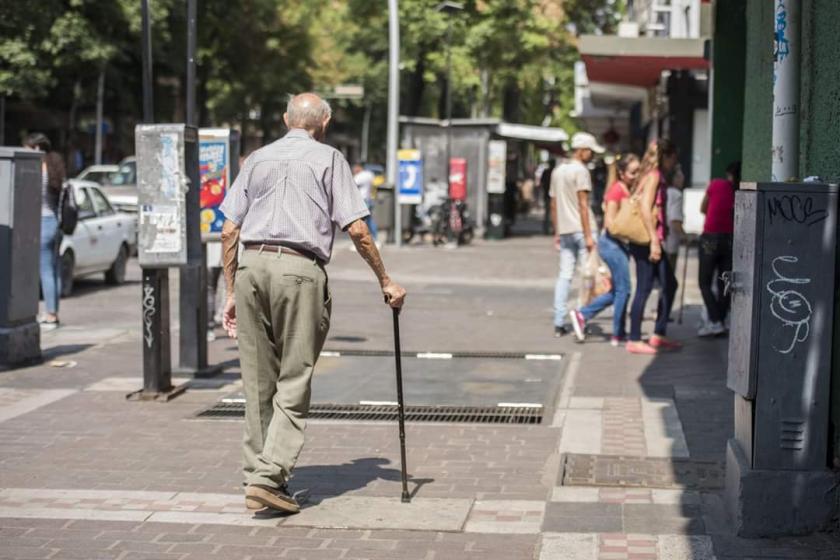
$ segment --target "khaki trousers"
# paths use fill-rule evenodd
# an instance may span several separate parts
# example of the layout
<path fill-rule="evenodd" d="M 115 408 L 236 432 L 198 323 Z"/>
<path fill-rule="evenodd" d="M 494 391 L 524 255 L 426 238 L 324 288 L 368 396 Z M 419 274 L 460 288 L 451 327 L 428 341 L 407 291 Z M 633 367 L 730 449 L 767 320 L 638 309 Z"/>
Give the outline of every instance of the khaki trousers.
<path fill-rule="evenodd" d="M 236 275 L 235 294 L 239 350 L 246 403 L 244 443 L 244 475 L 246 484 L 261 484 L 276 488 L 285 484 L 290 477 L 304 443 L 305 419 L 309 410 L 312 373 L 324 343 L 329 328 L 331 305 L 327 276 L 323 268 L 314 261 L 293 255 L 260 251 L 248 250 L 243 252 Z"/>

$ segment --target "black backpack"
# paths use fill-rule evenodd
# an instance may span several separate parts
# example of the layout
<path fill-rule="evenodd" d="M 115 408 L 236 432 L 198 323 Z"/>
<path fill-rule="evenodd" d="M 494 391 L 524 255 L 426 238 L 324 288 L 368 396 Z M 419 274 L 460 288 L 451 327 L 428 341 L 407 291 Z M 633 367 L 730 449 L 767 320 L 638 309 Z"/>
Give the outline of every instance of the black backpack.
<path fill-rule="evenodd" d="M 77 202 L 73 193 L 73 188 L 71 184 L 65 183 L 62 187 L 59 198 L 58 211 L 58 216 L 60 228 L 63 233 L 68 236 L 72 235 L 77 227 L 79 212 Z"/>

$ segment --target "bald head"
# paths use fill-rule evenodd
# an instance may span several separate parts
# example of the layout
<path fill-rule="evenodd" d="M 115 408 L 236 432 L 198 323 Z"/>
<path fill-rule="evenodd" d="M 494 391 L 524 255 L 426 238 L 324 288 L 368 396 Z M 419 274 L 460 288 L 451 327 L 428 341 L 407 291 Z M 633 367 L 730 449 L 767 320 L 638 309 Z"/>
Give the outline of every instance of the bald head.
<path fill-rule="evenodd" d="M 317 95 L 313 93 L 302 93 L 292 97 L 288 104 L 286 113 L 284 117 L 287 127 L 304 129 L 316 136 L 323 134 L 331 116 L 331 109 L 328 103 Z"/>

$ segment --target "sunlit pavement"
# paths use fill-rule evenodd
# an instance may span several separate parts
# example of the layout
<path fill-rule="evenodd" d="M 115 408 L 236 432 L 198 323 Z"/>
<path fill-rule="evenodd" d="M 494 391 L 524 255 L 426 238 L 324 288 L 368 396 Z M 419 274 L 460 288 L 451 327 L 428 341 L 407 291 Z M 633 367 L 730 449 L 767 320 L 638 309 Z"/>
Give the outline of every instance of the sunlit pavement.
<path fill-rule="evenodd" d="M 62 329 L 43 335 L 44 365 L 0 372 L 0 558 L 214 558 L 575 559 L 839 558 L 840 543 L 829 535 L 771 541 L 748 541 L 732 537 L 720 498 L 725 442 L 732 429 L 731 395 L 725 387 L 726 340 L 695 339 L 699 299 L 691 260 L 683 324 L 672 323 L 673 334 L 687 343 L 682 352 L 651 357 L 633 356 L 608 344 L 610 316 L 597 318 L 585 345 L 552 336 L 552 299 L 557 257 L 547 237 L 524 237 L 502 242 L 481 242 L 452 251 L 424 246 L 384 249 L 390 273 L 410 290 L 408 304 L 401 317 L 407 404 L 495 408 L 504 403 L 530 406 L 542 416 L 539 424 L 409 423 L 407 433 L 411 504 L 400 504 L 399 453 L 396 425 L 383 421 L 311 420 L 292 490 L 309 489 L 310 499 L 299 516 L 256 518 L 244 512 L 239 475 L 241 420 L 235 415 L 218 418 L 196 416 L 241 390 L 235 342 L 222 336 L 210 343 L 210 361 L 226 366 L 221 377 L 190 382 L 188 392 L 166 404 L 126 402 L 124 394 L 141 387 L 139 269 L 133 263 L 126 286 L 108 287 L 97 278 L 79 283 L 78 295 L 62 302 Z M 390 312 L 382 303 L 371 273 L 343 240 L 328 271 L 334 300 L 332 330 L 313 384 L 313 403 L 352 404 L 395 401 Z M 172 310 L 177 315 L 177 275 L 171 274 Z"/>

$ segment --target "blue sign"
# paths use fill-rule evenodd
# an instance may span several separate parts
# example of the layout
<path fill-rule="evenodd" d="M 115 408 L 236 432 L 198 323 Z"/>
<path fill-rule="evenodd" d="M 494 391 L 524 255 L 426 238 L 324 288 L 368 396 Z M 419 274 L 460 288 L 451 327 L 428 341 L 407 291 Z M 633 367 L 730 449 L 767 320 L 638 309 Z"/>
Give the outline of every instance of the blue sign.
<path fill-rule="evenodd" d="M 422 203 L 423 187 L 422 158 L 419 150 L 412 149 L 398 150 L 399 172 L 398 184 L 399 188 L 399 200 L 400 204 L 418 204 Z"/>

